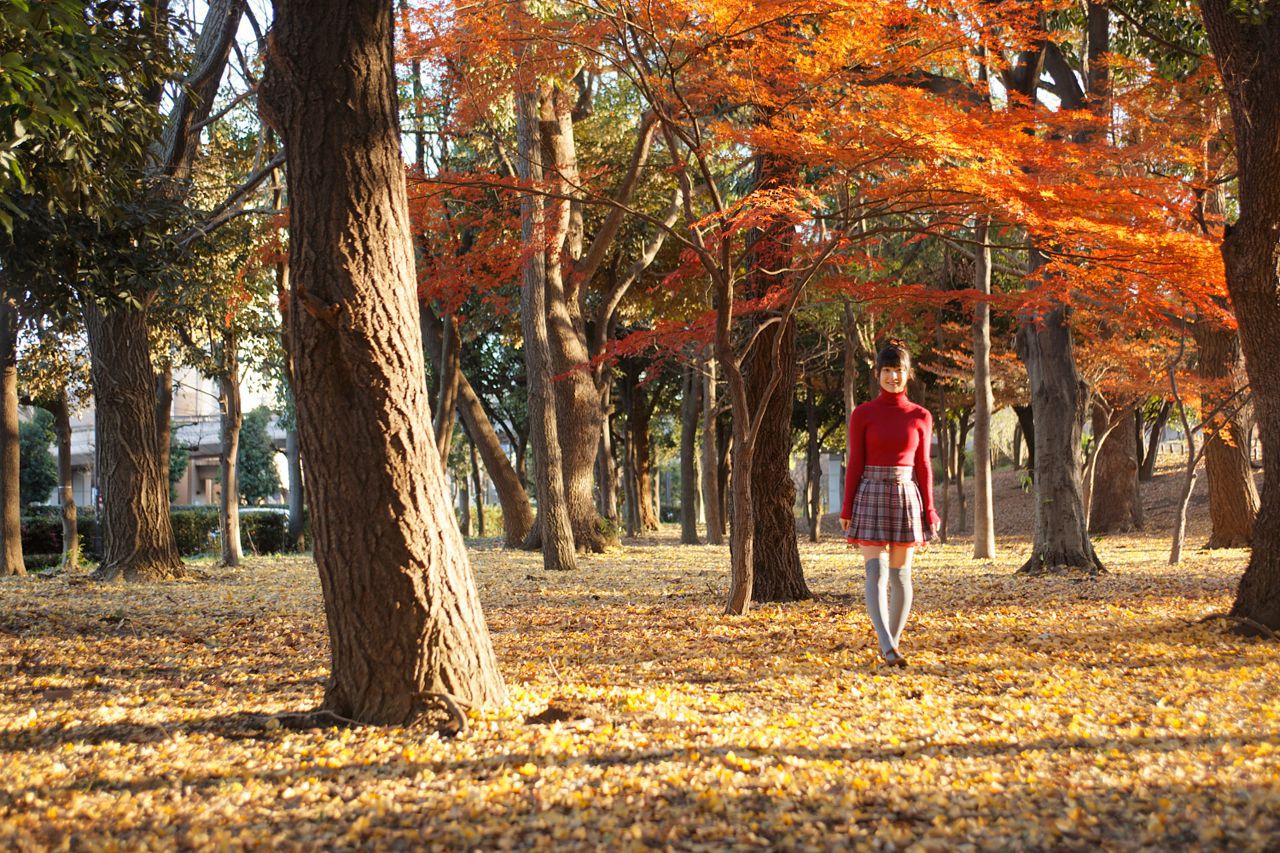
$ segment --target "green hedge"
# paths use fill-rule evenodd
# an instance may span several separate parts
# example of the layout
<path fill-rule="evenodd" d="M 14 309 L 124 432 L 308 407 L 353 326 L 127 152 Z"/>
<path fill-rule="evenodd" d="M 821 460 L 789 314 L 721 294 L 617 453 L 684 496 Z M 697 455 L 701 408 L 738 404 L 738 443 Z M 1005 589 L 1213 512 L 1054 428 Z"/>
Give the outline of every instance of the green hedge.
<path fill-rule="evenodd" d="M 171 510 L 171 521 L 178 550 L 182 556 L 187 557 L 209 552 L 217 548 L 218 509 L 211 506 L 173 506 Z M 241 511 L 240 519 L 242 547 L 246 553 L 279 553 L 291 550 L 287 540 L 288 518 L 287 513 L 249 509 Z M 62 549 L 62 523 L 60 515 L 41 509 L 38 513 L 22 517 L 23 553 L 34 555 L 60 554 Z M 95 512 L 80 510 L 76 518 L 80 536 L 82 557 L 93 562 L 101 558 L 97 550 L 97 517 Z"/>

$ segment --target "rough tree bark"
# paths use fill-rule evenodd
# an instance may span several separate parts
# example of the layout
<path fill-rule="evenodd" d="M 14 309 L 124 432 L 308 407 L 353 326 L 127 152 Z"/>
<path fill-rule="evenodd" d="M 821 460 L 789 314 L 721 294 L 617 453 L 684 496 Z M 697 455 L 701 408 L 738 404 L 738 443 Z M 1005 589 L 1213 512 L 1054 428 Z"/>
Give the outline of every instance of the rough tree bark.
<path fill-rule="evenodd" d="M 27 574 L 23 557 L 21 531 L 19 409 L 17 379 L 17 306 L 6 294 L 0 294 L 0 576 L 21 576 Z"/>
<path fill-rule="evenodd" d="M 89 343 L 97 420 L 96 465 L 104 511 L 99 519 L 103 530 L 103 560 L 93 577 L 100 579 L 154 580 L 176 577 L 185 573 L 174 544 L 169 513 L 168 471 L 159 469 L 162 458 L 156 416 L 156 392 L 145 311 L 132 301 L 104 308 L 90 296 L 82 300 Z M 158 184 L 157 192 L 173 201 L 182 195 L 199 146 L 200 124 L 209 115 L 244 8 L 244 0 L 213 0 L 209 5 L 194 54 L 192 69 L 175 94 L 152 173 L 172 179 Z M 132 294 L 144 302 L 145 294 Z"/>
<path fill-rule="evenodd" d="M 751 413 L 764 409 L 764 417 L 752 454 L 751 483 L 754 531 L 753 565 L 754 569 L 753 600 L 757 602 L 797 601 L 811 598 L 799 556 L 795 517 L 796 486 L 791 475 L 792 419 L 797 373 L 795 318 L 781 317 L 777 311 L 759 313 L 755 323 L 768 323 L 748 353 L 742 369 Z M 777 272 L 791 269 L 794 259 L 794 224 L 782 218 L 750 233 L 744 298 L 759 299 L 775 290 L 791 288 L 790 274 Z M 792 168 L 771 154 L 756 157 L 754 186 L 764 190 L 793 184 L 797 178 Z"/>
<path fill-rule="evenodd" d="M 1031 556 L 1018 572 L 1036 574 L 1070 567 L 1092 573 L 1105 571 L 1088 536 L 1081 484 L 1080 448 L 1088 390 L 1076 371 L 1068 310 L 1058 305 L 1038 320 L 1025 319 L 1019 327 L 1016 340 L 1018 354 L 1026 366 L 1031 389 L 1035 428 L 1034 543 Z"/>
<path fill-rule="evenodd" d="M 974 512 L 974 559 L 992 559 L 996 556 L 993 504 L 990 430 L 994 404 L 990 367 L 990 304 L 980 300 L 975 306 L 973 337 L 975 400 L 974 413 L 974 461 L 975 465 Z M 984 294 L 991 294 L 991 249 L 988 243 L 989 217 L 980 217 L 975 230 L 975 243 L 974 288 Z"/>
<path fill-rule="evenodd" d="M 223 336 L 221 344 L 222 371 L 219 376 L 220 450 L 219 466 L 221 478 L 221 492 L 219 510 L 221 565 L 232 567 L 240 565 L 243 556 L 240 538 L 238 449 L 243 418 L 241 401 L 240 376 L 236 337 L 228 331 Z"/>
<path fill-rule="evenodd" d="M 696 365 L 686 365 L 683 370 L 682 379 L 680 456 L 681 462 L 681 544 L 700 544 L 697 525 L 698 517 L 698 479 L 696 433 L 701 404 L 701 380 Z"/>
<path fill-rule="evenodd" d="M 96 462 L 102 506 L 103 554 L 94 578 L 105 580 L 151 581 L 181 577 L 185 572 L 174 541 L 169 512 L 169 472 L 160 470 L 159 436 L 156 424 L 154 373 L 151 366 L 145 317 L 140 309 L 128 306 L 103 307 L 88 299 L 82 305 L 90 352 L 97 433 Z"/>
<path fill-rule="evenodd" d="M 1206 428 L 1204 452 L 1212 530 L 1207 548 L 1248 547 L 1251 543 L 1260 500 L 1249 459 L 1247 433 L 1239 397 L 1248 381 L 1238 332 L 1200 320 L 1192 326 L 1198 350 L 1197 373 L 1212 387 L 1203 394 L 1204 409 L 1209 410 L 1222 406 L 1223 412 Z"/>
<path fill-rule="evenodd" d="M 1134 410 L 1127 406 L 1117 422 L 1113 424 L 1110 410 L 1106 406 L 1095 405 L 1092 412 L 1092 429 L 1096 440 L 1109 431 L 1097 452 L 1090 500 L 1089 529 L 1090 533 L 1117 533 L 1142 529 L 1142 512 L 1138 476 L 1138 448 L 1134 423 Z"/>
<path fill-rule="evenodd" d="M 1231 613 L 1275 629 L 1280 628 L 1280 486 L 1273 467 L 1280 458 L 1280 372 L 1274 368 L 1280 361 L 1280 282 L 1277 273 L 1277 235 L 1280 231 L 1280 104 L 1274 94 L 1280 90 L 1280 13 L 1272 5 L 1253 15 L 1229 0 L 1202 0 L 1199 7 L 1231 108 L 1237 164 L 1239 216 L 1225 231 L 1222 247 L 1227 283 L 1237 320 L 1255 407 L 1263 458 L 1268 468 L 1254 531 L 1251 559 L 1243 575 Z"/>
<path fill-rule="evenodd" d="M 330 639 L 331 671 L 322 708 L 363 724 L 409 724 L 422 717 L 435 701 L 485 705 L 501 702 L 505 693 L 465 551 L 450 505 L 430 424 L 396 99 L 391 4 L 376 0 L 276 0 L 272 44 L 260 89 L 259 108 L 282 138 L 289 157 L 291 327 L 302 452 L 307 461 L 312 526 Z"/>
<path fill-rule="evenodd" d="M 548 333 L 547 310 L 547 253 L 539 251 L 529 251 L 523 265 L 521 317 L 528 382 L 530 432 L 534 453 L 536 487 L 539 515 L 529 537 L 538 537 L 543 556 L 544 569 L 552 570 L 576 569 L 575 538 L 566 486 L 555 390 L 552 384 L 552 353 Z M 518 91 L 516 97 L 516 123 L 521 179 L 536 185 L 543 181 L 543 147 L 539 130 L 542 98 L 538 91 L 549 84 L 535 82 L 532 89 Z M 525 247 L 548 246 L 548 212 L 545 198 L 528 194 L 521 199 L 522 235 Z M 565 419 L 566 426 L 575 421 Z"/>

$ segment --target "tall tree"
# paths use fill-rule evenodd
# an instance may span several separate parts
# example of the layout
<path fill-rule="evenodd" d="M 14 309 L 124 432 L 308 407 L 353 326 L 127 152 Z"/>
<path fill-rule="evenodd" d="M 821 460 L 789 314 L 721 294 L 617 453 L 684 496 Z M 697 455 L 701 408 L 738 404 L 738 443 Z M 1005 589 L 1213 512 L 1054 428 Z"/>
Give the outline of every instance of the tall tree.
<path fill-rule="evenodd" d="M 1228 0 L 1202 0 L 1200 7 L 1231 109 L 1237 163 L 1238 217 L 1225 231 L 1221 248 L 1228 288 L 1238 322 L 1250 384 L 1254 397 L 1264 461 L 1268 467 L 1253 537 L 1251 559 L 1243 575 L 1231 613 L 1275 629 L 1280 628 L 1280 484 L 1272 474 L 1280 453 L 1280 372 L 1274 369 L 1280 358 L 1280 277 L 1277 272 L 1277 235 L 1280 229 L 1280 104 L 1274 94 L 1280 90 L 1280 12 L 1273 4 L 1258 2 L 1241 3 Z"/>
<path fill-rule="evenodd" d="M 19 406 L 17 380 L 17 308 L 13 300 L 0 293 L 0 511 L 0 576 L 18 576 L 26 574 L 22 549 L 21 526 Z"/>
<path fill-rule="evenodd" d="M 309 2 L 276 0 L 272 45 L 260 91 L 260 110 L 282 137 L 289 158 L 291 329 L 302 454 L 308 462 L 308 497 L 330 638 L 331 668 L 323 708 L 365 724 L 408 724 L 425 714 L 434 694 L 478 706 L 499 702 L 506 696 L 464 548 L 450 504 L 431 427 L 398 123 L 390 4 L 376 0 Z"/>

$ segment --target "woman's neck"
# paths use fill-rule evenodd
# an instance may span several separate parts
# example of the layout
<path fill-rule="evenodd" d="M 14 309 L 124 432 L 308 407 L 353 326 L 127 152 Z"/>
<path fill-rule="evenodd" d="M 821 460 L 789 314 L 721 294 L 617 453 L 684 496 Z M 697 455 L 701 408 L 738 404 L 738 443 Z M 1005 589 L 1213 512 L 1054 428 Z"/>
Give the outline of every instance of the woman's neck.
<path fill-rule="evenodd" d="M 908 402 L 905 389 L 896 392 L 881 388 L 880 399 L 885 403 L 896 406 L 903 406 Z"/>

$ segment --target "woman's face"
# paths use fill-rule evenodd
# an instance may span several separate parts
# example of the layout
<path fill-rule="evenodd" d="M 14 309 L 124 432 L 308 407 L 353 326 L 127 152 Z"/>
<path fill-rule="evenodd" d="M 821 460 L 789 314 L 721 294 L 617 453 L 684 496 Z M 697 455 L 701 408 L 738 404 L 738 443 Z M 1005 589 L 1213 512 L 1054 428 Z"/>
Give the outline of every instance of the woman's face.
<path fill-rule="evenodd" d="M 879 381 L 882 389 L 892 393 L 900 393 L 906 390 L 910 370 L 909 366 L 893 367 L 888 366 L 881 368 L 879 374 Z"/>

